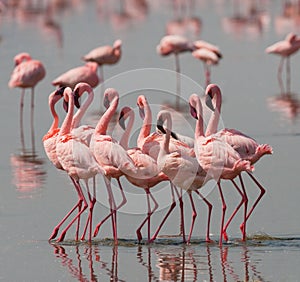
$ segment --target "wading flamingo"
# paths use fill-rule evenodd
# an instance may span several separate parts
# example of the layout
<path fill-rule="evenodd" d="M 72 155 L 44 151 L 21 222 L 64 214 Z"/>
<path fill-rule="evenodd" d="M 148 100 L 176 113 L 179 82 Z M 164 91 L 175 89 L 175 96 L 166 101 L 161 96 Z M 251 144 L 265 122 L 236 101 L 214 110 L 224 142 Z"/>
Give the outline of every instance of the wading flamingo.
<path fill-rule="evenodd" d="M 156 161 L 148 155 L 143 153 L 140 148 L 137 147 L 129 148 L 128 145 L 130 135 L 134 122 L 134 114 L 133 110 L 129 107 L 123 107 L 120 113 L 119 120 L 119 124 L 125 130 L 120 140 L 120 144 L 127 152 L 133 161 L 137 169 L 137 173 L 133 176 L 129 175 L 124 175 L 130 183 L 137 187 L 144 188 L 147 198 L 148 211 L 147 216 L 142 222 L 138 228 L 136 232 L 139 243 L 142 239 L 141 228 L 148 222 L 148 242 L 150 242 L 150 230 L 151 224 L 150 220 L 151 216 L 155 211 L 158 207 L 158 205 L 150 190 L 154 186 L 163 181 L 169 181 L 168 177 L 163 173 L 159 171 Z M 174 209 L 176 205 L 174 197 L 174 193 L 172 189 L 173 202 L 172 202 L 169 213 Z M 154 208 L 151 210 L 150 197 L 154 204 Z M 127 119 L 129 120 L 127 126 L 124 124 Z"/>
<path fill-rule="evenodd" d="M 167 175 L 174 185 L 188 192 L 192 208 L 192 221 L 187 243 L 190 243 L 195 221 L 197 214 L 192 195 L 193 191 L 201 197 L 208 207 L 208 221 L 206 237 L 206 242 L 211 242 L 210 237 L 210 222 L 212 207 L 211 203 L 197 190 L 206 185 L 204 184 L 212 178 L 200 167 L 196 158 L 183 153 L 179 150 L 171 153 L 169 147 L 171 137 L 172 123 L 171 114 L 167 111 L 163 110 L 158 113 L 157 120 L 157 124 L 161 131 L 164 131 L 163 124 L 166 120 L 166 133 L 164 136 L 164 141 L 160 143 L 160 149 L 157 160 L 157 164 L 161 171 Z M 183 146 L 187 146 L 183 142 Z"/>
<path fill-rule="evenodd" d="M 290 75 L 291 71 L 290 64 L 290 56 L 294 54 L 299 50 L 300 46 L 300 38 L 295 34 L 291 32 L 291 33 L 287 34 L 284 40 L 278 42 L 266 48 L 265 52 L 271 54 L 275 54 L 281 56 L 280 65 L 279 63 L 278 72 L 278 79 L 282 92 L 284 92 L 282 80 L 282 70 L 284 62 L 285 59 L 286 61 L 286 79 L 287 87 L 286 91 L 290 93 Z"/>
<path fill-rule="evenodd" d="M 217 65 L 222 57 L 222 55 L 219 48 L 216 46 L 205 41 L 201 40 L 198 40 L 193 43 L 195 49 L 192 53 L 192 54 L 195 58 L 200 60 L 203 62 L 206 80 L 206 86 L 210 83 L 211 77 L 211 71 L 210 69 L 211 65 Z"/>
<path fill-rule="evenodd" d="M 243 195 L 233 179 L 243 171 L 252 171 L 253 169 L 249 160 L 243 160 L 240 156 L 229 144 L 213 135 L 208 136 L 204 136 L 203 127 L 202 107 L 200 99 L 198 95 L 192 94 L 190 98 L 191 115 L 197 120 L 195 130 L 195 152 L 198 162 L 208 175 L 217 181 L 217 183 L 222 202 L 222 214 L 219 245 L 222 245 L 222 243 L 226 206 L 221 186 L 221 180 L 224 179 L 231 180 L 238 191 Z"/>
<path fill-rule="evenodd" d="M 165 35 L 161 40 L 159 44 L 156 48 L 158 54 L 162 56 L 167 56 L 174 53 L 175 59 L 176 83 L 176 107 L 179 108 L 180 99 L 181 93 L 180 76 L 180 72 L 179 53 L 188 52 L 192 52 L 194 47 L 192 43 L 187 40 L 184 36 L 176 35 Z"/>
<path fill-rule="evenodd" d="M 31 88 L 31 133 L 32 147 L 33 153 L 35 152 L 34 137 L 34 89 L 38 82 L 42 80 L 46 76 L 46 71 L 44 66 L 41 61 L 32 59 L 28 53 L 22 52 L 24 53 L 20 53 L 14 57 L 15 67 L 11 75 L 8 85 L 11 89 L 17 87 L 22 88 L 21 96 L 20 101 L 20 127 L 21 141 L 23 149 L 25 149 L 24 133 L 23 128 L 23 120 L 24 98 L 25 88 Z"/>
<path fill-rule="evenodd" d="M 58 160 L 63 168 L 75 181 L 80 200 L 82 200 L 84 205 L 83 207 L 62 232 L 57 241 L 59 242 L 64 240 L 66 233 L 73 223 L 78 219 L 88 206 L 80 185 L 79 180 L 83 179 L 88 189 L 88 180 L 100 173 L 105 175 L 105 171 L 100 167 L 86 143 L 81 140 L 72 134 L 71 130 L 72 130 L 71 126 L 74 112 L 74 97 L 71 88 L 67 87 L 64 91 L 64 98 L 68 103 L 68 112 L 62 124 L 57 138 L 56 151 Z"/>
<path fill-rule="evenodd" d="M 259 144 L 252 138 L 237 130 L 233 129 L 229 129 L 225 128 L 217 132 L 221 111 L 222 100 L 222 96 L 220 88 L 215 84 L 211 84 L 206 88 L 206 92 L 205 92 L 207 104 L 213 112 L 208 124 L 207 129 L 205 135 L 208 136 L 212 135 L 216 136 L 227 143 L 239 154 L 242 159 L 249 160 L 252 165 L 256 163 L 262 156 L 273 153 L 272 147 L 267 144 Z M 243 240 L 247 239 L 246 238 L 246 222 L 250 216 L 256 206 L 261 199 L 265 192 L 265 190 L 255 177 L 248 171 L 246 171 L 251 178 L 253 180 L 260 190 L 260 194 L 259 196 L 248 213 L 247 212 L 247 206 L 248 200 L 244 185 L 242 180 L 242 176 L 240 174 L 239 176 L 244 196 L 245 213 L 244 217 L 244 221 L 240 227 L 243 234 Z M 225 240 L 227 240 L 226 230 L 231 221 L 241 206 L 243 202 L 243 200 L 235 210 L 225 225 L 223 232 Z M 214 106 L 212 103 L 213 100 Z"/>
<path fill-rule="evenodd" d="M 66 86 L 64 87 L 69 87 L 73 89 L 78 83 L 83 82 L 87 83 L 93 88 L 95 88 L 99 83 L 103 79 L 100 77 L 99 79 L 97 72 L 98 65 L 94 62 L 87 62 L 85 65 L 73 68 L 67 71 L 56 78 L 52 81 L 52 85 L 59 87 Z"/>
<path fill-rule="evenodd" d="M 117 141 L 107 134 L 107 128 L 109 122 L 115 113 L 118 106 L 119 98 L 118 92 L 112 88 L 108 88 L 104 93 L 104 104 L 107 108 L 106 112 L 102 116 L 99 120 L 95 129 L 95 133 L 92 137 L 90 148 L 100 166 L 104 169 L 105 173 L 104 180 L 107 187 L 108 195 L 111 213 L 97 225 L 94 232 L 95 237 L 98 233 L 99 229 L 106 219 L 110 217 L 112 218 L 113 232 L 114 241 L 117 245 L 118 240 L 117 235 L 117 224 L 116 211 L 126 204 L 126 200 L 120 180 L 121 175 L 136 175 L 137 170 L 132 159 L 131 159 L 126 151 Z M 123 197 L 122 203 L 116 208 L 111 186 L 111 178 L 115 178 L 117 181 Z"/>

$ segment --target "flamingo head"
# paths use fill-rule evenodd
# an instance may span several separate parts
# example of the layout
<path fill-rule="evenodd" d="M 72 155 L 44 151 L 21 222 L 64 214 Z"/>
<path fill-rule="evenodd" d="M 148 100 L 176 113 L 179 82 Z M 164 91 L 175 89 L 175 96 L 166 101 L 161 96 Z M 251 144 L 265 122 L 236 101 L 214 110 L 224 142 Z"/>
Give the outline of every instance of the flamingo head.
<path fill-rule="evenodd" d="M 130 107 L 125 107 L 127 106 L 123 107 L 120 113 L 118 123 L 119 121 L 119 124 L 122 128 L 124 130 L 126 129 L 125 122 L 126 119 L 128 118 L 129 114 L 132 110 Z"/>
<path fill-rule="evenodd" d="M 115 99 L 119 100 L 119 93 L 113 88 L 109 88 L 105 90 L 103 98 L 103 104 L 106 109 L 108 109 L 110 106 L 111 102 Z"/>
<path fill-rule="evenodd" d="M 217 95 L 221 93 L 220 90 L 220 88 L 215 84 L 209 84 L 206 89 L 205 94 L 205 102 L 208 107 L 213 111 L 215 111 L 215 108 L 213 104 L 212 103 L 213 98 Z"/>
<path fill-rule="evenodd" d="M 164 134 L 166 134 L 166 131 L 163 126 L 164 121 L 162 117 L 160 115 L 159 118 L 157 120 L 157 124 L 156 126 L 158 130 Z"/>
<path fill-rule="evenodd" d="M 139 109 L 139 113 L 142 120 L 145 118 L 145 112 L 144 108 L 146 103 L 147 103 L 146 97 L 144 95 L 140 95 L 137 100 L 137 105 Z"/>

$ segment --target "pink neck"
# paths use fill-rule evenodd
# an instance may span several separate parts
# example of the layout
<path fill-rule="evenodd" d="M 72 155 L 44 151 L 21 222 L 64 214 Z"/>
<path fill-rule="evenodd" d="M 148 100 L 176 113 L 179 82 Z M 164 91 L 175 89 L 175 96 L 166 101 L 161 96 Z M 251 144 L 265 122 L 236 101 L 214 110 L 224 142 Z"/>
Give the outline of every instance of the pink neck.
<path fill-rule="evenodd" d="M 139 148 L 141 148 L 145 138 L 149 136 L 151 131 L 152 121 L 152 114 L 151 109 L 147 101 L 144 101 L 143 103 L 145 112 L 145 116 L 143 122 L 139 135 L 137 139 L 137 144 Z"/>
<path fill-rule="evenodd" d="M 79 93 L 80 98 L 81 96 L 84 92 L 88 92 L 88 97 L 86 101 L 85 102 L 76 113 L 73 118 L 73 119 L 71 127 L 74 128 L 78 127 L 81 120 L 83 116 L 92 102 L 94 97 L 94 94 L 92 88 L 87 85 L 85 85 L 81 87 L 80 86 Z"/>
<path fill-rule="evenodd" d="M 134 123 L 134 113 L 131 109 L 131 111 L 127 113 L 127 115 L 126 119 L 129 118 L 129 120 L 126 128 L 123 134 L 119 143 L 125 150 L 128 150 L 129 137 Z"/>
<path fill-rule="evenodd" d="M 171 134 L 172 127 L 172 123 L 171 114 L 168 112 L 164 112 L 160 114 L 161 119 L 164 121 L 166 121 L 166 133 L 164 139 L 164 140 L 161 144 L 161 149 L 163 149 L 167 155 L 168 154 L 170 153 L 169 146 Z"/>
<path fill-rule="evenodd" d="M 220 120 L 221 109 L 222 99 L 221 93 L 218 89 L 214 94 L 213 98 L 215 98 L 215 106 L 214 104 L 215 109 L 214 111 L 211 115 L 207 128 L 205 134 L 205 136 L 209 136 L 216 133 L 218 129 L 219 120 Z"/>
<path fill-rule="evenodd" d="M 99 120 L 97 125 L 95 129 L 95 133 L 102 135 L 106 135 L 108 125 L 111 119 L 116 111 L 118 106 L 119 98 L 117 95 L 116 97 L 114 97 L 109 107 Z"/>
<path fill-rule="evenodd" d="M 64 90 L 64 97 L 68 96 L 67 97 L 68 101 L 68 111 L 66 116 L 62 124 L 59 135 L 62 136 L 70 133 L 71 131 L 71 126 L 73 117 L 74 109 L 74 99 L 73 94 L 71 88 L 70 89 L 69 87 Z"/>
<path fill-rule="evenodd" d="M 51 127 L 50 127 L 48 132 L 50 132 L 58 128 L 59 120 L 57 113 L 55 109 L 55 105 L 58 101 L 60 99 L 54 99 L 56 94 L 52 93 L 49 98 L 49 106 L 51 113 L 53 117 L 53 121 Z"/>
<path fill-rule="evenodd" d="M 203 123 L 203 114 L 202 105 L 199 97 L 197 96 L 196 98 L 195 96 L 194 103 L 197 114 L 197 118 L 198 118 L 196 122 L 195 133 L 195 139 L 199 137 L 203 137 L 204 136 Z"/>

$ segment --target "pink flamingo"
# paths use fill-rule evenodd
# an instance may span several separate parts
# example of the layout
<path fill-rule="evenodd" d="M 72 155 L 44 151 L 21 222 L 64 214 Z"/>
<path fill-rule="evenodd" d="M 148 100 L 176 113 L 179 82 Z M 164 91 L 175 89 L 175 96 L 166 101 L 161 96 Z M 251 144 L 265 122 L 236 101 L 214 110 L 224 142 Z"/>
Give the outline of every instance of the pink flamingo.
<path fill-rule="evenodd" d="M 167 56 L 171 54 L 174 54 L 175 58 L 175 70 L 177 75 L 176 79 L 177 83 L 177 90 L 176 103 L 177 109 L 179 106 L 179 100 L 181 95 L 180 76 L 180 74 L 179 53 L 188 52 L 192 52 L 194 47 L 192 43 L 188 41 L 185 37 L 178 35 L 165 35 L 161 40 L 159 44 L 156 49 L 158 53 L 159 54 L 163 56 Z"/>
<path fill-rule="evenodd" d="M 206 82 L 206 87 L 210 82 L 211 73 L 210 66 L 213 65 L 217 65 L 222 57 L 222 55 L 219 48 L 216 46 L 207 42 L 202 40 L 198 40 L 193 43 L 195 49 L 192 53 L 192 55 L 197 59 L 201 60 L 203 63 L 205 72 Z"/>
<path fill-rule="evenodd" d="M 273 54 L 275 54 L 281 56 L 281 60 L 278 69 L 278 80 L 281 86 L 282 84 L 282 70 L 284 62 L 285 59 L 286 61 L 286 73 L 287 85 L 288 89 L 287 90 L 289 93 L 290 89 L 290 56 L 294 54 L 299 50 L 300 46 L 300 39 L 297 35 L 293 33 L 289 33 L 285 38 L 285 39 L 274 44 L 266 48 L 266 53 Z M 282 89 L 283 93 L 284 89 Z"/>
<path fill-rule="evenodd" d="M 20 101 L 20 125 L 21 141 L 23 149 L 25 148 L 23 126 L 23 118 L 24 98 L 25 88 L 31 88 L 31 135 L 33 152 L 35 151 L 34 140 L 34 89 L 38 82 L 44 78 L 46 74 L 45 68 L 40 60 L 33 60 L 28 53 L 22 52 L 24 53 L 20 53 L 14 57 L 15 67 L 11 75 L 8 85 L 11 89 L 17 87 L 22 88 L 21 96 Z"/>
<path fill-rule="evenodd" d="M 102 78 L 99 79 L 97 72 L 98 67 L 97 63 L 91 62 L 87 62 L 85 65 L 73 68 L 67 71 L 56 78 L 52 81 L 52 85 L 60 87 L 64 86 L 67 87 L 74 89 L 77 83 L 83 82 L 87 83 L 93 88 L 95 88 L 99 83 Z"/>
<path fill-rule="evenodd" d="M 88 179 L 89 179 L 100 173 L 105 175 L 105 171 L 99 165 L 86 143 L 81 140 L 72 134 L 71 130 L 72 130 L 71 126 L 74 112 L 74 97 L 71 88 L 67 87 L 64 91 L 64 98 L 68 103 L 68 112 L 63 122 L 57 138 L 56 149 L 56 153 L 59 161 L 63 168 L 68 174 L 69 176 L 73 178 L 76 184 L 75 186 L 79 195 L 79 201 L 83 201 L 84 206 L 62 232 L 57 241 L 63 241 L 67 231 L 76 220 L 80 218 L 81 215 L 88 206 L 80 185 L 79 180 L 83 179 L 88 189 Z"/>
<path fill-rule="evenodd" d="M 126 204 L 127 201 L 119 178 L 123 175 L 136 175 L 137 170 L 132 159 L 131 159 L 126 151 L 117 141 L 107 134 L 107 128 L 109 122 L 115 113 L 119 102 L 119 94 L 114 88 L 108 88 L 104 93 L 104 103 L 107 107 L 106 111 L 102 116 L 97 124 L 94 135 L 93 135 L 90 146 L 91 150 L 100 166 L 104 169 L 105 173 L 104 179 L 106 184 L 109 197 L 109 202 L 111 210 L 111 213 L 97 225 L 94 232 L 94 236 L 96 236 L 101 225 L 111 216 L 112 219 L 114 241 L 117 245 L 118 240 L 117 235 L 117 228 L 116 211 Z M 111 178 L 115 178 L 117 181 L 123 197 L 122 203 L 117 207 L 116 207 L 111 187 Z"/>
<path fill-rule="evenodd" d="M 206 98 L 207 104 L 213 111 L 213 113 L 208 124 L 205 136 L 210 136 L 212 135 L 224 141 L 228 144 L 239 154 L 241 158 L 250 161 L 251 165 L 255 164 L 262 156 L 273 153 L 272 147 L 268 144 L 264 144 L 260 145 L 252 138 L 237 130 L 233 129 L 229 129 L 225 128 L 217 132 L 217 129 L 221 111 L 222 97 L 221 91 L 219 87 L 214 84 L 210 84 L 206 89 Z M 232 215 L 227 222 L 223 230 L 223 234 L 225 239 L 227 240 L 227 236 L 226 232 L 227 228 L 234 216 L 237 212 L 241 206 L 244 200 L 245 210 L 244 221 L 240 227 L 243 234 L 243 240 L 247 239 L 246 238 L 246 222 L 261 199 L 265 192 L 265 190 L 255 177 L 250 172 L 246 170 L 248 174 L 258 187 L 260 190 L 260 194 L 259 196 L 248 213 L 247 212 L 247 206 L 248 200 L 246 192 L 243 183 L 241 174 L 239 176 L 245 198 L 235 210 Z M 215 105 L 212 105 L 212 100 L 214 101 Z"/>
<path fill-rule="evenodd" d="M 140 95 L 137 100 L 137 105 L 139 109 L 140 115 L 143 120 L 143 124 L 140 130 L 137 140 L 137 145 L 142 151 L 144 153 L 152 157 L 156 162 L 160 149 L 160 143 L 164 141 L 163 134 L 156 132 L 151 133 L 152 119 L 152 114 L 151 109 L 147 100 L 144 95 Z M 193 148 L 188 147 L 188 144 L 184 147 L 180 141 L 179 143 L 176 139 L 171 139 L 169 146 L 171 152 L 177 151 L 180 145 L 180 150 L 184 150 L 184 153 L 193 156 L 195 156 Z M 183 242 L 185 240 L 184 221 L 182 193 L 182 189 L 180 189 L 180 197 L 176 188 L 174 185 L 174 190 L 178 197 L 181 217 L 180 232 L 183 238 Z M 158 228 L 156 232 L 157 237 L 160 228 Z M 155 238 L 155 235 L 151 238 L 152 242 Z M 164 222 L 162 220 L 161 227 Z"/>
<path fill-rule="evenodd" d="M 206 185 L 204 184 L 212 178 L 200 167 L 196 158 L 183 153 L 179 150 L 174 152 L 170 152 L 170 147 L 169 147 L 171 135 L 172 123 L 171 114 L 167 111 L 163 111 L 158 112 L 157 122 L 159 127 L 161 127 L 166 120 L 167 124 L 166 133 L 164 136 L 164 141 L 160 143 L 160 151 L 157 160 L 158 166 L 162 172 L 166 174 L 175 186 L 180 188 L 188 192 L 193 212 L 192 217 L 192 221 L 187 243 L 190 243 L 195 221 L 197 214 L 192 195 L 193 191 L 201 197 L 208 206 L 208 221 L 206 237 L 206 242 L 211 242 L 210 237 L 210 222 L 212 207 L 211 203 L 197 190 Z M 160 129 L 164 132 L 164 128 Z M 187 146 L 182 143 L 184 147 Z"/>
<path fill-rule="evenodd" d="M 226 206 L 221 186 L 221 179 L 230 179 L 239 192 L 238 186 L 234 183 L 234 178 L 239 175 L 243 171 L 252 171 L 253 169 L 249 160 L 243 160 L 237 152 L 227 143 L 213 135 L 208 136 L 204 136 L 203 126 L 202 107 L 200 99 L 196 94 L 192 94 L 190 98 L 191 115 L 196 119 L 197 119 L 195 131 L 195 152 L 197 160 L 200 165 L 208 175 L 217 181 L 218 186 L 222 202 L 222 214 L 219 245 L 222 245 L 222 243 Z"/>
<path fill-rule="evenodd" d="M 120 113 L 119 122 L 120 126 L 125 130 L 120 141 L 120 145 L 125 149 L 130 157 L 133 161 L 137 169 L 136 175 L 125 175 L 128 181 L 135 186 L 139 187 L 144 189 L 147 197 L 148 212 L 146 217 L 136 231 L 139 243 L 142 239 L 141 230 L 144 225 L 148 221 L 148 242 L 153 241 L 150 238 L 150 227 L 151 223 L 150 220 L 151 216 L 155 211 L 158 207 L 158 205 L 150 190 L 154 186 L 163 181 L 169 181 L 168 177 L 163 173 L 159 171 L 156 161 L 148 155 L 143 153 L 139 147 L 128 148 L 128 144 L 129 138 L 134 122 L 134 114 L 133 110 L 129 107 L 123 107 Z M 171 187 L 173 199 L 171 207 L 169 213 L 174 209 L 176 205 L 173 191 L 173 187 Z M 150 198 L 151 198 L 154 204 L 154 207 L 151 211 Z M 127 127 L 126 128 L 125 124 L 126 119 L 129 119 Z"/>

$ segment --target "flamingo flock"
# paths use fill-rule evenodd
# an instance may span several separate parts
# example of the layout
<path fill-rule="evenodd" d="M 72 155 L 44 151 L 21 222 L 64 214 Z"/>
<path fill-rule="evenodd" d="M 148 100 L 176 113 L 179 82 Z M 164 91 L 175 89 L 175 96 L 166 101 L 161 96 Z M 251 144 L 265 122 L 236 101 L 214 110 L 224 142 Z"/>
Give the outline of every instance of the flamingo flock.
<path fill-rule="evenodd" d="M 103 79 L 103 71 L 100 79 L 96 70 L 106 64 L 115 64 L 120 60 L 122 41 L 117 39 L 112 46 L 103 46 L 93 50 L 81 58 L 86 62 L 84 66 L 72 69 L 54 79 L 51 83 L 58 88 L 49 95 L 49 107 L 53 120 L 49 129 L 42 139 L 46 155 L 54 166 L 60 171 L 64 171 L 72 181 L 78 197 L 77 202 L 54 228 L 48 240 L 63 241 L 70 228 L 77 223 L 75 240 L 85 240 L 88 233 L 88 241 L 97 236 L 104 222 L 111 220 L 113 240 L 118 245 L 118 211 L 131 200 L 126 198 L 121 180 L 122 176 L 131 185 L 144 191 L 146 196 L 147 215 L 135 230 L 138 242 L 143 241 L 142 228 L 147 225 L 147 243 L 155 241 L 161 229 L 176 206 L 176 196 L 180 204 L 180 232 L 183 242 L 189 244 L 192 238 L 197 215 L 196 206 L 193 195 L 199 197 L 208 209 L 208 213 L 205 239 L 208 243 L 212 242 L 210 230 L 212 211 L 214 206 L 209 198 L 201 193 L 201 188 L 211 181 L 215 181 L 220 195 L 222 213 L 220 221 L 219 245 L 228 240 L 227 229 L 243 205 L 243 221 L 240 226 L 243 241 L 247 240 L 246 224 L 264 195 L 266 190 L 254 175 L 254 167 L 263 156 L 272 154 L 274 149 L 268 144 L 261 144 L 246 134 L 235 129 L 226 128 L 218 131 L 222 102 L 222 92 L 219 86 L 210 82 L 210 65 L 217 64 L 223 56 L 218 47 L 203 40 L 190 41 L 180 35 L 168 35 L 162 38 L 156 50 L 162 57 L 174 53 L 176 64 L 176 74 L 180 73 L 178 54 L 184 52 L 190 52 L 196 58 L 202 60 L 205 66 L 205 92 L 204 97 L 194 93 L 189 95 L 189 116 L 196 120 L 193 139 L 172 130 L 172 113 L 166 109 L 160 110 L 154 122 L 147 96 L 139 95 L 136 102 L 143 124 L 140 130 L 134 147 L 128 147 L 135 118 L 133 106 L 120 104 L 120 95 L 117 89 L 111 88 L 104 89 L 102 103 L 105 109 L 94 128 L 90 124 L 81 125 L 82 118 L 94 100 L 94 89 Z M 28 53 L 21 53 L 14 58 L 16 66 L 9 82 L 9 87 L 19 87 L 23 89 L 21 97 L 21 114 L 23 110 L 24 88 L 32 88 L 32 100 L 31 105 L 33 109 L 34 88 L 46 75 L 45 69 L 40 61 L 32 59 Z M 151 219 L 160 205 L 151 190 L 162 182 L 168 182 L 170 186 L 170 207 L 155 230 L 151 233 Z M 281 55 L 282 59 L 278 69 L 280 76 L 284 57 L 287 59 L 287 70 L 290 71 L 288 58 L 300 49 L 300 41 L 298 35 L 290 33 L 285 39 L 267 48 L 265 52 Z M 97 179 L 97 175 L 103 178 L 108 197 L 109 213 L 93 228 L 94 207 L 97 202 L 97 192 L 102 188 Z M 222 184 L 226 180 L 231 182 L 235 189 L 242 198 L 226 221 L 226 204 Z M 256 187 L 261 191 L 249 210 L 247 191 L 243 175 L 247 175 Z M 182 191 L 186 191 L 189 198 L 192 211 L 189 232 L 186 238 L 183 198 Z M 118 123 L 124 131 L 119 141 L 112 137 L 107 130 L 112 118 L 119 111 Z M 112 179 L 116 180 L 122 196 L 121 203 L 117 203 L 111 183 Z M 61 122 L 55 107 L 60 101 L 67 113 Z M 212 113 L 205 129 L 203 107 L 208 107 Z M 82 214 L 88 211 L 82 234 L 80 235 Z M 80 99 L 86 92 L 87 98 L 83 104 Z M 157 129 L 151 133 L 151 126 L 155 122 Z M 181 94 L 177 84 L 177 95 Z M 91 190 L 89 180 L 93 181 Z"/>

